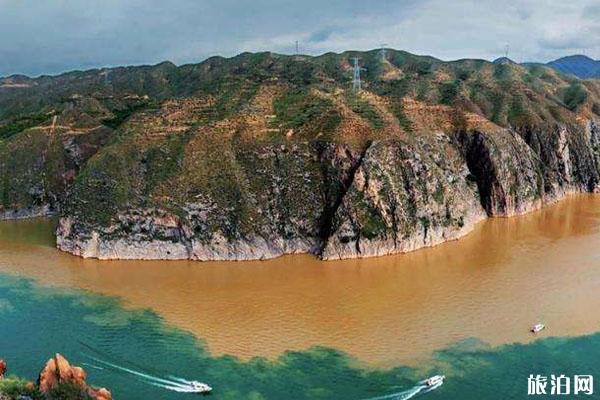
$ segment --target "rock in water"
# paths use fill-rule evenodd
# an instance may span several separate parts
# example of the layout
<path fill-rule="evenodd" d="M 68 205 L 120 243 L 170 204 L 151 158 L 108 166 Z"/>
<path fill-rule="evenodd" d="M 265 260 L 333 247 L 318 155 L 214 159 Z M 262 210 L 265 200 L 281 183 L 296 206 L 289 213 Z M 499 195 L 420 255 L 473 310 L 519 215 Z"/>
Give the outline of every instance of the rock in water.
<path fill-rule="evenodd" d="M 97 389 L 93 388 L 86 383 L 87 374 L 81 367 L 73 366 L 61 355 L 57 353 L 53 358 L 49 359 L 39 375 L 38 384 L 40 392 L 47 394 L 58 387 L 63 384 L 70 384 L 80 388 L 82 393 L 87 393 L 92 399 L 99 400 L 112 400 L 112 395 L 108 390 L 104 388 Z"/>

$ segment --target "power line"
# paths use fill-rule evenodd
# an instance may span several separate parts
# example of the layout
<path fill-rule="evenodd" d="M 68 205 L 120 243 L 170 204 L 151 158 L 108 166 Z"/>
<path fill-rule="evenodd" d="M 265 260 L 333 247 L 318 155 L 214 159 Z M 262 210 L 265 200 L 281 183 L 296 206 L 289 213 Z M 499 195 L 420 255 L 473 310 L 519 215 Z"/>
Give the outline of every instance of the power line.
<path fill-rule="evenodd" d="M 357 92 L 361 91 L 361 78 L 360 74 L 361 70 L 365 70 L 359 66 L 359 60 L 361 60 L 357 57 L 353 57 L 353 90 Z"/>

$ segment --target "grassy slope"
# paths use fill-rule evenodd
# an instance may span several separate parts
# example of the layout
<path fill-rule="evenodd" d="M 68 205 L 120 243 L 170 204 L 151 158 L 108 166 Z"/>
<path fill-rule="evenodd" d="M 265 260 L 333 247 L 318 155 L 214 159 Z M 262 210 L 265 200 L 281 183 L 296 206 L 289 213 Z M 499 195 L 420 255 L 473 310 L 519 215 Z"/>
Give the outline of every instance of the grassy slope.
<path fill-rule="evenodd" d="M 388 61 L 382 62 L 376 51 L 294 57 L 263 53 L 245 53 L 230 59 L 214 57 L 200 64 L 176 67 L 168 62 L 150 67 L 133 67 L 68 73 L 60 76 L 26 79 L 27 88 L 0 88 L 0 196 L 2 208 L 15 208 L 61 200 L 67 186 L 76 200 L 68 204 L 68 212 L 104 224 L 120 210 L 138 206 L 163 208 L 178 213 L 184 203 L 199 199 L 221 208 L 235 210 L 239 226 L 225 228 L 239 232 L 263 218 L 262 207 L 266 200 L 262 189 L 271 186 L 275 191 L 306 179 L 321 179 L 318 163 L 300 162 L 301 154 L 319 153 L 329 142 L 345 143 L 359 151 L 371 140 L 396 136 L 406 141 L 435 129 L 481 128 L 484 123 L 525 128 L 579 123 L 600 113 L 600 82 L 577 80 L 541 66 L 497 65 L 479 60 L 442 61 L 398 51 L 388 51 Z M 349 59 L 358 54 L 364 67 L 364 92 L 359 96 L 350 91 L 352 74 Z M 79 160 L 73 160 L 64 143 L 75 139 L 79 147 L 89 151 Z M 35 126 L 48 126 L 54 114 L 66 127 L 53 136 Z M 286 154 L 277 158 L 282 165 L 264 165 L 266 153 Z M 75 173 L 74 183 L 57 178 L 71 169 Z M 306 196 L 310 193 L 289 193 L 290 208 L 297 200 L 294 195 Z M 274 167 L 284 172 L 273 182 Z M 291 214 L 302 214 L 305 210 L 291 210 Z M 222 220 L 210 222 L 223 228 Z M 100 134 L 91 128 L 101 126 Z"/>

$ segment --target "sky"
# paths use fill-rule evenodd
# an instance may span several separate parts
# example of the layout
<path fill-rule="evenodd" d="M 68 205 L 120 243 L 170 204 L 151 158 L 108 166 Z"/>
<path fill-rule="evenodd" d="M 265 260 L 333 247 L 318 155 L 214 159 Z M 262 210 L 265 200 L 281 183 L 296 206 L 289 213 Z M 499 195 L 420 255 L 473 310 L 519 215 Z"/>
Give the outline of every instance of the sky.
<path fill-rule="evenodd" d="M 518 62 L 529 61 L 544 62 L 570 54 L 585 54 L 596 59 L 600 58 L 600 0 L 372 0 L 73 0 L 0 0 L 0 77 L 17 73 L 33 76 L 58 73 L 70 70 L 123 65 L 153 64 L 167 60 L 180 64 L 199 62 L 213 55 L 232 56 L 244 51 L 270 51 L 293 54 L 298 40 L 301 53 L 315 55 L 330 51 L 365 50 L 384 46 L 433 56 L 446 60 L 465 58 L 481 58 L 491 60 L 504 55 L 505 47 L 509 44 L 509 57 Z"/>

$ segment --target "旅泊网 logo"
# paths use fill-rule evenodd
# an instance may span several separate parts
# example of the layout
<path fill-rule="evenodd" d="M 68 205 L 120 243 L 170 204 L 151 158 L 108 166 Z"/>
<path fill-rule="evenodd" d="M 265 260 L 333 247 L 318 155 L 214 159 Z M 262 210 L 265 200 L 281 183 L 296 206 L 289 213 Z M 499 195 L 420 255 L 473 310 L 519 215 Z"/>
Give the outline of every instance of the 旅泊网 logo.
<path fill-rule="evenodd" d="M 542 395 L 591 395 L 594 393 L 593 380 L 593 375 L 575 375 L 572 377 L 562 374 L 558 375 L 553 374 L 549 376 L 537 375 L 531 374 L 528 378 L 528 389 L 527 394 L 531 396 Z"/>

